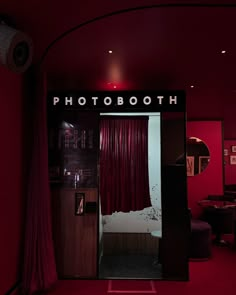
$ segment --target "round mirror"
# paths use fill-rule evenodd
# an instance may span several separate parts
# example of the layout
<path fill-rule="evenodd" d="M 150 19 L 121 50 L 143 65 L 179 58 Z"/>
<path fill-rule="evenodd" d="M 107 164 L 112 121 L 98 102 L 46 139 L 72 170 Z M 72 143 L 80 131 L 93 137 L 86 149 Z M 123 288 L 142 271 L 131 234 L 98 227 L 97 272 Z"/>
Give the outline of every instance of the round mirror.
<path fill-rule="evenodd" d="M 187 163 L 186 161 L 187 169 L 187 175 L 189 176 L 193 176 L 199 174 L 204 171 L 207 167 L 210 161 L 210 155 L 209 150 L 207 146 L 201 139 L 194 137 L 190 137 L 188 138 L 187 139 Z"/>

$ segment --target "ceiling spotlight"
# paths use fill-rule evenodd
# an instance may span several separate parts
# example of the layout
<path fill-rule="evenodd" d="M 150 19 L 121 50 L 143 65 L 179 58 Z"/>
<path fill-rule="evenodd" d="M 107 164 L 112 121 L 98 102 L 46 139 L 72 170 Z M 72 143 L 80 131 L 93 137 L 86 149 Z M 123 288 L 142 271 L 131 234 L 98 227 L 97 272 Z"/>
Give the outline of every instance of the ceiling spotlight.
<path fill-rule="evenodd" d="M 108 51 L 110 55 L 113 51 L 111 50 L 110 50 Z"/>
<path fill-rule="evenodd" d="M 189 86 L 192 88 L 194 88 L 194 85 Z"/>
<path fill-rule="evenodd" d="M 221 53 L 224 54 L 226 53 L 226 50 L 222 50 Z"/>
<path fill-rule="evenodd" d="M 114 84 L 113 88 L 117 88 L 116 84 L 115 86 Z"/>

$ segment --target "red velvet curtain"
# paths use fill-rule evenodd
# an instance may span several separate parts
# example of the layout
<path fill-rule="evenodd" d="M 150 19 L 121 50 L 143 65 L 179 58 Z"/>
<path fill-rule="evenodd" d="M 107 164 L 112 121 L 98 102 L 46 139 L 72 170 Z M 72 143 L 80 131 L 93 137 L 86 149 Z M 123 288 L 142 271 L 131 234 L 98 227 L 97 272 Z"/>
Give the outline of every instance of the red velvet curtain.
<path fill-rule="evenodd" d="M 100 125 L 100 184 L 101 206 L 102 214 L 105 215 L 111 214 L 116 211 L 126 212 L 140 210 L 145 208 L 151 206 L 149 188 L 148 165 L 148 117 L 102 117 Z"/>
<path fill-rule="evenodd" d="M 46 113 L 46 97 L 47 91 L 45 75 L 38 68 L 33 71 L 33 77 L 29 86 L 33 88 L 32 100 L 34 100 L 34 127 L 32 149 L 32 157 L 30 167 L 30 172 L 28 188 L 26 215 L 26 223 L 24 255 L 24 261 L 22 277 L 22 288 L 23 294 L 29 295 L 39 291 L 44 291 L 50 288 L 57 280 L 57 276 L 54 256 L 54 252 L 52 236 L 51 223 L 50 192 L 48 178 L 48 149 L 47 136 Z"/>

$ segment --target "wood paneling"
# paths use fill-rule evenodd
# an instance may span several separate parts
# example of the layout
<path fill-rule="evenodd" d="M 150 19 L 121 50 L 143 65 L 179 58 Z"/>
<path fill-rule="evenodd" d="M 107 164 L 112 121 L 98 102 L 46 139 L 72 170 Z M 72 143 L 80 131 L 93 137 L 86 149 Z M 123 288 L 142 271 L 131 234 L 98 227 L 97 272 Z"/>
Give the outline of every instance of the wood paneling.
<path fill-rule="evenodd" d="M 154 255 L 158 255 L 159 243 L 159 238 L 152 237 L 150 233 L 104 233 L 103 236 L 104 241 L 103 242 L 103 251 L 104 255 L 117 254 L 135 254 Z"/>
<path fill-rule="evenodd" d="M 85 201 L 93 201 L 97 202 L 97 189 L 56 189 L 52 191 L 53 225 L 53 232 L 55 247 L 57 270 L 59 277 L 63 278 L 68 277 L 85 277 L 89 278 L 96 277 L 97 265 L 97 219 L 98 221 L 97 213 L 86 213 L 80 216 L 75 215 L 75 192 L 81 192 L 85 193 Z"/>

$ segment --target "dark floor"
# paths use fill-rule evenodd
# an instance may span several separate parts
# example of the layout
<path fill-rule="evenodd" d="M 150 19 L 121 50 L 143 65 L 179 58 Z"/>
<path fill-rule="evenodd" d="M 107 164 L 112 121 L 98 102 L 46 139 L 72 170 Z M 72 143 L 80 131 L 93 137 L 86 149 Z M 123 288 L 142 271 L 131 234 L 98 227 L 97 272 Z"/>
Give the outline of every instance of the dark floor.
<path fill-rule="evenodd" d="M 133 278 L 148 279 L 161 279 L 161 265 L 157 263 L 155 256 L 143 255 L 110 255 L 108 256 L 103 256 L 101 260 L 99 275 L 100 278 L 128 278 L 135 279 Z"/>
<path fill-rule="evenodd" d="M 236 267 L 236 250 L 228 247 L 220 247 L 213 245 L 212 250 L 212 257 L 206 261 L 195 261 L 189 263 L 190 269 L 190 280 L 186 282 L 186 281 L 158 280 L 153 281 L 149 280 L 142 281 L 142 280 L 117 280 L 60 280 L 48 293 L 44 293 L 44 295 L 85 295 L 92 294 L 96 295 L 121 294 L 150 294 L 150 291 L 144 292 L 136 291 L 137 289 L 142 290 L 151 290 L 150 284 L 152 283 L 156 291 L 152 294 L 163 295 L 204 295 L 209 294 L 220 295 L 224 294 L 229 295 L 235 295 L 236 285 L 235 275 Z M 112 284 L 112 288 L 113 292 L 109 291 L 109 285 Z M 125 284 L 125 286 L 117 286 L 120 284 Z M 128 292 L 124 292 L 123 290 L 129 290 Z M 140 286 L 140 284 L 145 284 L 144 286 Z"/>

